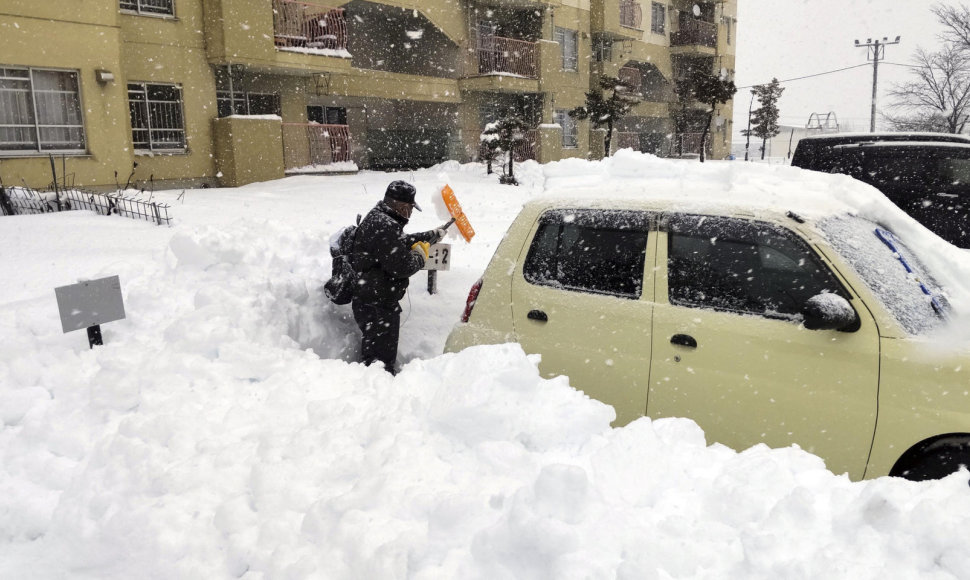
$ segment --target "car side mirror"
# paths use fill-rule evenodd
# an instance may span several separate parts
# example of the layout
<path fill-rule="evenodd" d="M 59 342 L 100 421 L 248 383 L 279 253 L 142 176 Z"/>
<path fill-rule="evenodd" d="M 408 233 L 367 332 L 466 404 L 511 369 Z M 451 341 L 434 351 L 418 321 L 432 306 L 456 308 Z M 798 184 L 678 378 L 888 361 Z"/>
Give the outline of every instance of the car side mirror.
<path fill-rule="evenodd" d="M 827 330 L 854 331 L 859 328 L 860 322 L 855 311 L 846 299 L 835 293 L 822 293 L 809 299 L 802 311 L 804 328 L 811 330 Z"/>

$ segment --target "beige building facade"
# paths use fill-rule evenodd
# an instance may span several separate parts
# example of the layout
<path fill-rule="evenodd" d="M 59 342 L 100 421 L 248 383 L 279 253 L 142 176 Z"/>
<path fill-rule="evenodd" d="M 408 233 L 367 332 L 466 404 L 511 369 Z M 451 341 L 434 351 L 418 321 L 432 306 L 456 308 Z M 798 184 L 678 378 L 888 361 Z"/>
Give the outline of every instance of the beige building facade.
<path fill-rule="evenodd" d="M 708 115 L 702 104 L 679 104 L 674 91 L 675 81 L 687 68 L 700 66 L 733 76 L 738 1 L 662 0 L 396 0 L 317 3 L 294 0 L 73 0 L 69 3 L 5 0 L 0 7 L 0 177 L 4 184 L 41 188 L 57 181 L 83 187 L 114 189 L 128 182 L 155 187 L 213 185 L 234 186 L 281 177 L 288 173 L 407 169 L 447 160 L 472 161 L 479 158 L 481 131 L 511 109 L 533 127 L 516 157 L 544 162 L 571 157 L 603 157 L 603 133 L 568 116 L 602 75 L 617 76 L 633 87 L 639 102 L 617 129 L 612 148 L 628 147 L 664 156 L 697 154 Z M 715 111 L 706 148 L 712 158 L 729 155 L 730 103 Z"/>

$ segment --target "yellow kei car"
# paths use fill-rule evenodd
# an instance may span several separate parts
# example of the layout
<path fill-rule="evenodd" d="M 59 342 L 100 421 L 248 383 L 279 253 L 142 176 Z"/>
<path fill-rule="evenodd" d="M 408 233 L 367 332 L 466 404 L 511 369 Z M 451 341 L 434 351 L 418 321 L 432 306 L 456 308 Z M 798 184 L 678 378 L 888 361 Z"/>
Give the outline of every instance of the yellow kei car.
<path fill-rule="evenodd" d="M 465 314 L 448 338 L 446 352 L 474 345 L 519 342 L 527 353 L 540 353 L 543 376 L 568 375 L 571 385 L 614 407 L 618 426 L 640 417 L 690 417 L 703 428 L 709 439 L 740 450 L 761 442 L 773 447 L 796 444 L 824 459 L 828 468 L 856 479 L 893 475 L 918 480 L 942 477 L 970 463 L 970 355 L 935 344 L 931 333 L 946 323 L 949 306 L 916 254 L 891 232 L 863 218 L 846 214 L 810 219 L 790 212 L 681 208 L 675 203 L 646 200 L 546 199 L 528 203 L 515 220 L 469 298 Z"/>

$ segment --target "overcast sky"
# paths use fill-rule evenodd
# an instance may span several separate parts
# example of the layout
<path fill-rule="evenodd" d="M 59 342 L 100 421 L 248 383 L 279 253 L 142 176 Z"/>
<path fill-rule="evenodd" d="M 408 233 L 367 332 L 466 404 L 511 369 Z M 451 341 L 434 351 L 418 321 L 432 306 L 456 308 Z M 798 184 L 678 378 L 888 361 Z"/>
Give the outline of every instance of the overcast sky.
<path fill-rule="evenodd" d="M 936 49 L 941 28 L 929 10 L 936 0 L 739 0 L 736 82 L 739 87 L 769 82 L 774 76 L 781 81 L 867 63 L 867 49 L 855 47 L 854 41 L 887 37 L 892 41 L 899 34 L 902 43 L 886 47 L 886 58 L 879 66 L 879 110 L 890 103 L 885 93 L 893 84 L 907 80 L 907 68 L 886 63 L 910 64 L 916 48 Z M 833 110 L 844 130 L 869 131 L 872 83 L 872 69 L 871 65 L 810 79 L 782 83 L 786 89 L 780 102 L 781 121 L 783 125 L 804 126 L 813 112 L 825 114 Z M 734 140 L 742 140 L 739 131 L 745 129 L 751 96 L 750 88 L 740 88 L 735 100 Z"/>

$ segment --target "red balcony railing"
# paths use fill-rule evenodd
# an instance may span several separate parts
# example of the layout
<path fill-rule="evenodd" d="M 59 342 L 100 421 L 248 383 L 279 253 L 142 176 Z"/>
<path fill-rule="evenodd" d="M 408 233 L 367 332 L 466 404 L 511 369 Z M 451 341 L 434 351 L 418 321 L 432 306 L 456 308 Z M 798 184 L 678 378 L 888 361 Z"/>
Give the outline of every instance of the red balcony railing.
<path fill-rule="evenodd" d="M 329 165 L 335 163 L 351 161 L 351 136 L 349 126 L 345 125 L 338 125 L 290 123 L 283 123 L 284 164 L 287 170 L 309 166 Z"/>
<path fill-rule="evenodd" d="M 638 95 L 642 93 L 642 74 L 639 68 L 631 67 L 621 67 L 618 72 L 618 79 L 628 86 L 630 94 Z"/>
<path fill-rule="evenodd" d="M 524 133 L 524 141 L 514 148 L 513 153 L 515 162 L 521 162 L 527 160 L 537 160 L 539 152 L 539 134 L 538 130 L 529 130 Z M 484 157 L 486 148 L 483 142 L 480 146 L 479 153 L 481 157 Z M 501 155 L 498 162 L 501 163 Z"/>
<path fill-rule="evenodd" d="M 713 23 L 692 19 L 686 19 L 681 22 L 679 31 L 671 33 L 670 40 L 672 46 L 685 46 L 696 45 L 714 48 L 717 46 L 717 25 Z"/>
<path fill-rule="evenodd" d="M 642 9 L 639 3 L 633 0 L 621 0 L 619 8 L 620 14 L 620 25 L 626 27 L 639 29 L 642 22 Z"/>
<path fill-rule="evenodd" d="M 530 78 L 538 78 L 538 43 L 502 37 L 488 35 L 479 37 L 478 42 L 478 74 L 507 73 Z"/>
<path fill-rule="evenodd" d="M 274 37 L 276 46 L 281 47 L 339 50 L 347 49 L 347 28 L 343 8 L 335 8 L 294 0 L 272 0 L 274 16 Z"/>
<path fill-rule="evenodd" d="M 704 133 L 681 133 L 674 136 L 671 154 L 674 156 L 700 154 Z M 706 141 L 704 141 L 705 153 L 709 156 L 712 152 L 711 134 L 709 132 Z"/>
<path fill-rule="evenodd" d="M 612 149 L 617 150 L 627 148 L 632 149 L 635 151 L 640 151 L 640 138 L 639 133 L 631 132 L 617 132 L 615 143 Z"/>

